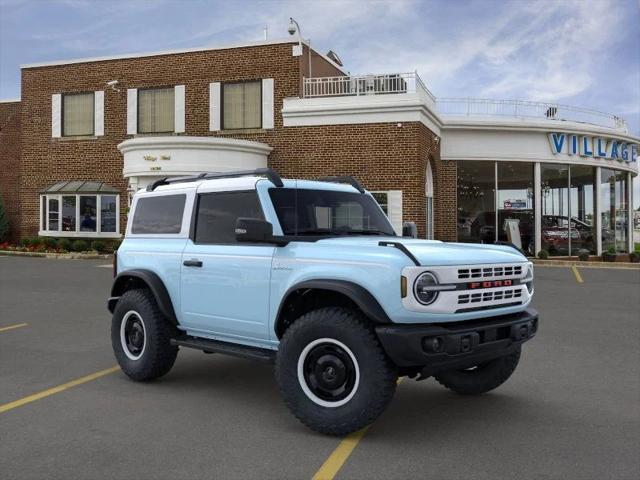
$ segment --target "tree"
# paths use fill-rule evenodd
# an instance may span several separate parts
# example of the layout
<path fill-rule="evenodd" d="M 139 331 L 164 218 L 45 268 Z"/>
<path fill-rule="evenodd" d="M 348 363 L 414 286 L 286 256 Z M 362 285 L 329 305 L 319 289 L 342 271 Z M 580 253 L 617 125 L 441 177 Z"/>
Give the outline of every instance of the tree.
<path fill-rule="evenodd" d="M 1 194 L 0 197 L 0 242 L 7 241 L 9 236 L 9 223 L 8 216 L 4 208 L 4 205 Z"/>

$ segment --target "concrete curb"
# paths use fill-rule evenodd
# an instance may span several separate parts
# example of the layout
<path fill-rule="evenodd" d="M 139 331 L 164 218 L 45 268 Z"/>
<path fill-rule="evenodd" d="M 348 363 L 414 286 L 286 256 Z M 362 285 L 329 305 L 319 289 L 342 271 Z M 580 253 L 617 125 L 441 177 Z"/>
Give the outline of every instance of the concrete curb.
<path fill-rule="evenodd" d="M 631 269 L 640 270 L 640 263 L 618 262 L 589 262 L 565 260 L 547 260 L 533 259 L 532 261 L 535 266 L 557 267 L 572 267 L 589 268 L 612 269 Z"/>
<path fill-rule="evenodd" d="M 0 256 L 36 257 L 40 258 L 63 259 L 96 260 L 94 259 L 109 260 L 113 258 L 112 254 L 86 253 L 56 253 L 34 252 L 22 252 L 16 251 L 0 250 Z"/>

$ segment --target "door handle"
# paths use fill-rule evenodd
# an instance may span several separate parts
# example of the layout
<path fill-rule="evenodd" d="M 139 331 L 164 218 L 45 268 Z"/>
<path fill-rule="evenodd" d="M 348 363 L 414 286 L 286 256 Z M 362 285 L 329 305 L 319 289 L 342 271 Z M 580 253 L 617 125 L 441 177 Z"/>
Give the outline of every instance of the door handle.
<path fill-rule="evenodd" d="M 191 259 L 193 260 L 185 260 L 183 263 L 184 266 L 191 267 L 201 267 L 203 266 L 203 262 L 199 260 L 195 259 Z"/>

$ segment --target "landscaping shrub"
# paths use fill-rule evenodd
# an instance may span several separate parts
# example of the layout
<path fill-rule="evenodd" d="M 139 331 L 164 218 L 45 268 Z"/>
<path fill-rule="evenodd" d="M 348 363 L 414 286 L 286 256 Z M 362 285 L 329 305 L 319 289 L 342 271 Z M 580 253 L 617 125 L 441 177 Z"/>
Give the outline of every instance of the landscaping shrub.
<path fill-rule="evenodd" d="M 111 248 L 114 252 L 118 249 L 122 242 L 121 240 L 114 240 L 111 244 Z"/>
<path fill-rule="evenodd" d="M 77 252 L 83 252 L 88 250 L 89 246 L 87 241 L 83 240 L 74 240 L 72 244 L 72 251 Z"/>
<path fill-rule="evenodd" d="M 68 252 L 72 250 L 72 243 L 69 239 L 65 238 L 63 238 L 58 241 L 58 247 Z"/>
<path fill-rule="evenodd" d="M 100 240 L 93 240 L 91 244 L 91 248 L 99 253 L 103 253 L 106 249 L 106 246 L 104 242 Z"/>
<path fill-rule="evenodd" d="M 589 251 L 585 249 L 580 249 L 578 252 L 578 256 L 579 260 L 584 261 L 588 261 L 589 259 Z"/>
<path fill-rule="evenodd" d="M 548 259 L 549 255 L 549 253 L 547 250 L 543 249 L 539 251 L 537 255 L 539 259 Z"/>
<path fill-rule="evenodd" d="M 8 216 L 6 213 L 2 199 L 0 195 L 0 244 L 8 240 L 9 232 L 9 225 Z"/>
<path fill-rule="evenodd" d="M 44 244 L 48 249 L 53 249 L 57 248 L 58 244 L 58 242 L 55 238 L 49 237 L 41 237 L 43 238 L 39 238 L 40 243 Z"/>
<path fill-rule="evenodd" d="M 31 239 L 27 237 L 23 239 L 22 239 L 20 243 L 21 246 L 24 247 L 29 247 L 31 244 Z"/>

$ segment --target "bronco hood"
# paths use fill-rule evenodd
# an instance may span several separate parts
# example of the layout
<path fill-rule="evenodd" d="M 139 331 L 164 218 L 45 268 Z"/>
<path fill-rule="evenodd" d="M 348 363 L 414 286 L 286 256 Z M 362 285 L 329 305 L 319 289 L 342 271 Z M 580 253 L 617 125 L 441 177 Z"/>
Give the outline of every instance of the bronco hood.
<path fill-rule="evenodd" d="M 369 236 L 365 237 L 341 237 L 322 240 L 318 243 L 330 243 L 334 245 L 343 245 L 351 247 L 359 247 L 369 251 L 373 248 L 392 248 L 379 246 L 379 242 L 394 242 L 403 244 L 417 259 L 421 265 L 432 266 L 464 265 L 481 264 L 508 263 L 517 263 L 526 261 L 526 257 L 510 246 L 485 244 L 457 243 L 452 243 L 430 240 L 396 237 L 378 237 Z"/>

